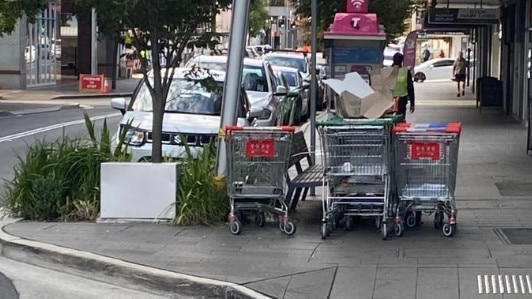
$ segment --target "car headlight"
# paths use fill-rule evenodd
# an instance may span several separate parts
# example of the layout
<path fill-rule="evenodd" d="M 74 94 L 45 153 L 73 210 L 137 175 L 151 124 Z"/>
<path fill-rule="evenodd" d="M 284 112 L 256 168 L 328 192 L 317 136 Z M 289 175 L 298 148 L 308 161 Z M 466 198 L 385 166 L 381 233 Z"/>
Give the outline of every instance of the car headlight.
<path fill-rule="evenodd" d="M 133 129 L 131 129 L 127 132 L 126 137 L 126 141 L 129 145 L 134 146 L 140 146 L 145 143 L 146 137 L 145 139 L 146 135 L 145 132 L 140 131 Z"/>
<path fill-rule="evenodd" d="M 264 110 L 263 108 L 262 114 L 258 117 L 256 118 L 262 120 L 266 120 L 270 118 L 272 113 L 270 110 L 265 108 Z"/>

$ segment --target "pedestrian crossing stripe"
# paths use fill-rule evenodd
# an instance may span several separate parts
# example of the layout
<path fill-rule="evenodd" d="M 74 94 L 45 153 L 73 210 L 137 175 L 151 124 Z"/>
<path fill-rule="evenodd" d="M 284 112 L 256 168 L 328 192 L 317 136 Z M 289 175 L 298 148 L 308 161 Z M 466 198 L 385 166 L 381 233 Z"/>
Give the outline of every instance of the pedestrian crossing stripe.
<path fill-rule="evenodd" d="M 529 275 L 477 275 L 478 286 L 478 290 L 479 294 L 532 294 L 532 281 Z"/>

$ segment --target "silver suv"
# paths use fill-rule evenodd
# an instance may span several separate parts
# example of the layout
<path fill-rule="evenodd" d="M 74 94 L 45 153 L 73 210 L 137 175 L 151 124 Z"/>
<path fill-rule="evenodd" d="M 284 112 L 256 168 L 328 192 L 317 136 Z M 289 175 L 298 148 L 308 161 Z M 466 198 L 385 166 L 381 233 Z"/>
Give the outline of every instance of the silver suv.
<path fill-rule="evenodd" d="M 259 126 L 277 126 L 281 124 L 283 119 L 282 102 L 288 91 L 285 86 L 278 85 L 270 63 L 266 61 L 246 58 L 243 61 L 243 66 L 242 83 L 251 104 L 250 115 L 254 120 L 254 125 Z M 226 71 L 227 65 L 227 56 L 220 56 L 200 55 L 191 59 L 185 64 L 185 68 L 191 69 L 193 67 L 207 68 Z"/>

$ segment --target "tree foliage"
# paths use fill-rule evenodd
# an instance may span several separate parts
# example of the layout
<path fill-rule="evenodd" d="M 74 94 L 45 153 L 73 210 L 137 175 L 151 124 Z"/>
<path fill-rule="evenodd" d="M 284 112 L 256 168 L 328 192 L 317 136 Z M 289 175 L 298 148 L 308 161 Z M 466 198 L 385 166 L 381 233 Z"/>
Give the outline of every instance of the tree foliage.
<path fill-rule="evenodd" d="M 141 66 L 145 83 L 153 100 L 152 151 L 152 162 L 162 162 L 162 126 L 166 100 L 174 74 L 175 68 L 179 66 L 184 50 L 195 45 L 199 47 L 212 46 L 216 43 L 216 34 L 203 29 L 212 24 L 217 13 L 231 5 L 231 0 L 110 0 L 106 1 L 96 0 L 77 0 L 77 4 L 88 9 L 94 7 L 97 12 L 100 31 L 106 35 L 113 36 L 125 30 L 133 30 L 133 45 L 138 52 L 151 51 L 151 63 L 153 71 L 153 79 L 148 78 L 147 70 L 148 58 L 141 56 Z"/>
<path fill-rule="evenodd" d="M 385 26 L 388 38 L 391 38 L 403 35 L 407 27 L 405 20 L 411 15 L 414 3 L 414 0 L 369 0 L 369 11 L 377 14 L 380 23 Z M 346 8 L 346 0 L 318 0 L 318 31 L 322 32 L 327 31 L 333 21 L 335 13 L 340 12 L 344 12 Z M 311 0 L 290 0 L 293 6 L 297 9 L 296 13 L 304 17 L 311 17 Z"/>
<path fill-rule="evenodd" d="M 259 35 L 261 30 L 265 27 L 265 23 L 269 20 L 269 14 L 266 8 L 267 5 L 266 0 L 251 0 L 250 2 L 249 31 L 249 35 L 250 37 Z"/>
<path fill-rule="evenodd" d="M 29 22 L 33 22 L 38 13 L 44 9 L 48 4 L 48 0 L 0 0 L 0 38 L 5 33 L 9 34 L 13 32 L 18 21 L 23 15 L 27 15 Z"/>

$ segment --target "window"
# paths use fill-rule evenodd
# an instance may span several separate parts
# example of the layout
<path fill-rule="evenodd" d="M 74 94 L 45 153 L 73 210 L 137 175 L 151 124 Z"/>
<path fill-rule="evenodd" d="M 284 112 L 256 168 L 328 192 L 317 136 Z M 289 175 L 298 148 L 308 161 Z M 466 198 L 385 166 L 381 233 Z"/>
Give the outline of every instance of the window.
<path fill-rule="evenodd" d="M 251 91 L 268 92 L 268 86 L 265 75 L 264 68 L 260 66 L 254 66 L 244 65 L 243 69 L 242 80 L 245 90 Z"/>
<path fill-rule="evenodd" d="M 454 62 L 453 60 L 445 60 L 443 61 L 439 61 L 434 63 L 433 66 L 434 68 L 438 67 L 442 67 L 451 66 L 455 63 Z"/>
<path fill-rule="evenodd" d="M 223 82 L 217 82 L 217 87 L 214 91 L 202 85 L 200 81 L 185 79 L 174 79 L 171 83 L 166 103 L 165 111 L 168 112 L 207 115 L 220 115 L 222 104 L 222 96 Z M 153 111 L 152 98 L 146 85 L 143 82 L 141 87 L 135 96 L 132 107 L 133 111 L 142 111 L 149 112 Z M 149 79 L 153 84 L 153 77 Z"/>

